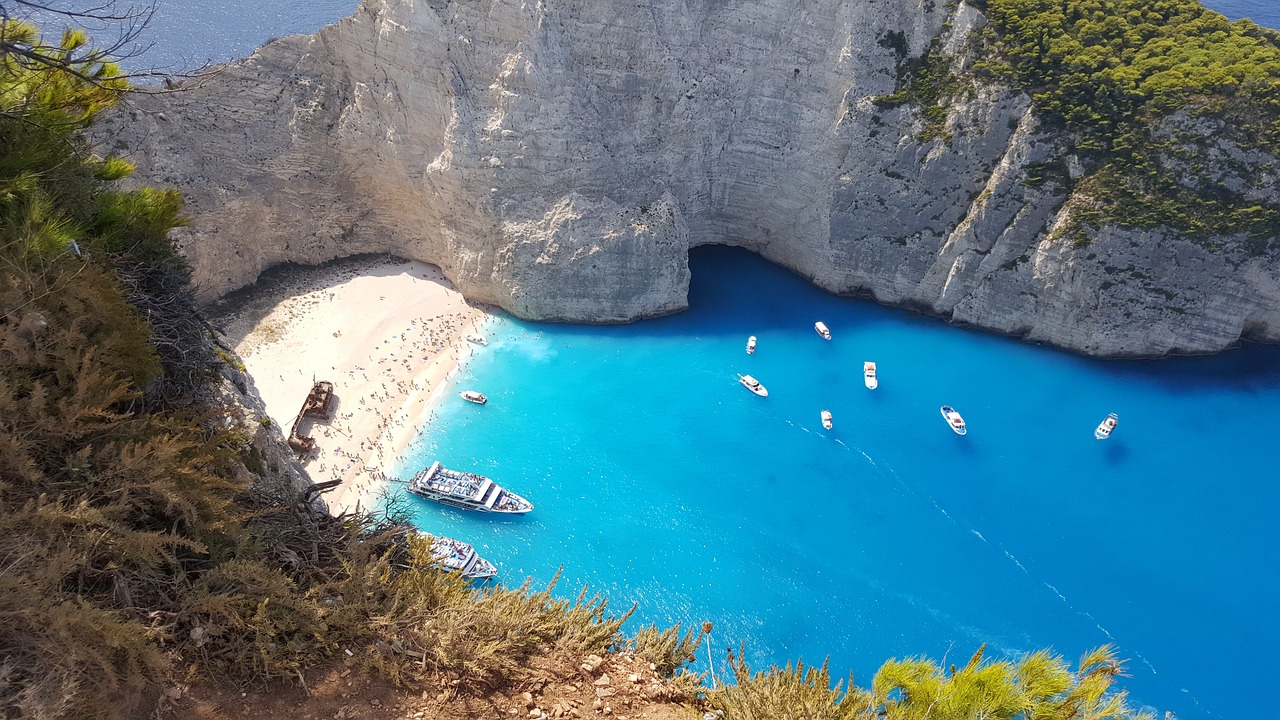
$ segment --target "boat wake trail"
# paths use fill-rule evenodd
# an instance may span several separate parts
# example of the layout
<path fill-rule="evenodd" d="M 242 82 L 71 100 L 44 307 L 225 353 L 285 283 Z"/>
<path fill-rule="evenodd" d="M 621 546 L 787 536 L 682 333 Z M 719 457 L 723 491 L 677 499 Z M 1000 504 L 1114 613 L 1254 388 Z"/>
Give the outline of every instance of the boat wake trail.
<path fill-rule="evenodd" d="M 997 542 L 990 541 L 977 529 L 962 522 L 951 514 L 929 494 L 907 482 L 890 467 L 882 465 L 860 448 L 849 445 L 837 438 L 835 442 L 850 451 L 858 454 L 882 477 L 891 481 L 905 494 L 930 505 L 958 529 L 973 536 L 988 548 L 999 553 L 1036 586 L 1041 586 L 1051 592 L 1070 613 L 1086 619 L 1111 643 L 1118 647 L 1122 646 L 1119 640 L 1089 612 L 1076 608 L 1070 599 L 1051 583 L 1039 579 L 1013 554 Z M 1154 675 L 1158 675 L 1158 671 L 1150 661 L 1139 652 L 1126 646 L 1124 651 L 1131 654 L 1138 660 Z M 1199 706 L 1199 701 L 1184 687 L 1183 691 Z"/>

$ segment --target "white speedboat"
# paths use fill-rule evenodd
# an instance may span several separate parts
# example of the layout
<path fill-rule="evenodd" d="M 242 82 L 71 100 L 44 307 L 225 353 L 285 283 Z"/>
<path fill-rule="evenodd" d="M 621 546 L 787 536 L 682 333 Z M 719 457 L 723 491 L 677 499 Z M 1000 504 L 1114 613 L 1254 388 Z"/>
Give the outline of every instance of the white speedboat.
<path fill-rule="evenodd" d="M 817 321 L 814 326 L 816 333 L 826 340 L 831 340 L 831 334 L 826 325 L 822 321 Z"/>
<path fill-rule="evenodd" d="M 486 512 L 518 514 L 527 513 L 533 509 L 533 505 L 520 496 L 504 489 L 488 478 L 478 474 L 449 470 L 436 461 L 428 468 L 418 473 L 408 483 L 409 492 L 424 498 L 460 508 Z"/>
<path fill-rule="evenodd" d="M 459 393 L 463 399 L 469 402 L 482 405 L 487 403 L 487 397 L 482 393 L 472 390 L 464 390 Z"/>
<path fill-rule="evenodd" d="M 746 354 L 753 354 L 756 348 L 757 340 L 756 336 L 753 335 L 748 338 L 746 346 Z"/>
<path fill-rule="evenodd" d="M 864 364 L 864 382 L 866 387 L 871 390 L 877 389 L 878 385 L 876 362 L 866 361 Z"/>
<path fill-rule="evenodd" d="M 755 394 L 762 397 L 767 397 L 768 391 L 760 382 L 750 375 L 739 375 L 739 380 L 742 385 Z"/>
<path fill-rule="evenodd" d="M 944 405 L 940 409 L 942 415 L 953 431 L 959 435 L 965 435 L 967 431 L 965 422 L 959 413 L 951 407 Z"/>
<path fill-rule="evenodd" d="M 1096 428 L 1094 434 L 1095 439 L 1100 440 L 1104 440 L 1108 439 L 1118 423 L 1118 415 L 1115 413 L 1110 413 Z"/>
<path fill-rule="evenodd" d="M 475 333 L 470 333 L 465 336 L 466 340 L 474 344 L 481 345 L 488 345 L 487 339 L 483 336 Z"/>
<path fill-rule="evenodd" d="M 821 411 L 821 419 L 823 427 L 828 430 L 832 429 L 833 425 L 833 417 L 831 412 L 825 409 Z"/>
<path fill-rule="evenodd" d="M 496 576 L 497 571 L 494 565 L 478 555 L 473 546 L 465 542 L 442 536 L 435 536 L 425 533 L 419 533 L 430 542 L 430 554 L 435 563 L 445 570 L 456 573 L 464 579 L 484 579 Z"/>

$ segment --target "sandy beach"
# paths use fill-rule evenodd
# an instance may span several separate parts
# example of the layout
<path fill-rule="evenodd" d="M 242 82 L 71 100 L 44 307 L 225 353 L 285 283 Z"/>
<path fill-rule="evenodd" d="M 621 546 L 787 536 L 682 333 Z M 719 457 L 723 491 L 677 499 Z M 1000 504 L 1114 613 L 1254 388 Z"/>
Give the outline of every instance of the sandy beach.
<path fill-rule="evenodd" d="M 314 382 L 327 380 L 334 385 L 334 407 L 329 421 L 306 419 L 300 426 L 300 433 L 315 438 L 317 448 L 301 462 L 313 482 L 341 480 L 341 485 L 323 496 L 333 513 L 375 507 L 398 457 L 415 436 L 433 395 L 464 358 L 483 348 L 466 340 L 468 333 L 483 333 L 487 309 L 467 303 L 436 267 L 418 262 L 368 259 L 317 268 L 298 268 L 247 292 L 247 298 L 239 301 L 218 320 L 255 382 L 270 416 L 287 436 Z"/>

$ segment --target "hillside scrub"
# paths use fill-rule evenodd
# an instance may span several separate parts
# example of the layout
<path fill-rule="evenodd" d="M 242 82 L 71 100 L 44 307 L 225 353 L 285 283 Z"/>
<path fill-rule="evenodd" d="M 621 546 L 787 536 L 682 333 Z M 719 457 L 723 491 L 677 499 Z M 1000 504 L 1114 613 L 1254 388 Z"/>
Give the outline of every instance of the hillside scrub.
<path fill-rule="evenodd" d="M 1087 652 L 1081 659 L 1074 673 L 1062 658 L 1041 650 L 1013 660 L 984 661 L 984 645 L 959 669 L 953 664 L 948 669 L 927 658 L 890 659 L 880 667 L 868 688 L 857 687 L 850 676 L 847 686 L 837 682 L 833 688 L 827 666 L 815 667 L 798 663 L 754 673 L 740 657 L 730 659 L 736 682 L 709 693 L 708 703 L 735 720 L 771 720 L 777 718 L 805 718 L 811 720 L 969 720 L 976 717 L 996 720 L 1089 718 L 1096 720 L 1151 720 L 1151 713 L 1130 708 L 1124 691 L 1113 692 L 1114 679 L 1123 674 L 1123 665 L 1109 645 Z"/>
<path fill-rule="evenodd" d="M 1269 247 L 1280 234 L 1280 209 L 1265 177 L 1248 177 L 1225 161 L 1209 162 L 1205 148 L 1225 142 L 1244 152 L 1268 157 L 1273 165 L 1280 156 L 1280 34 L 1245 20 L 1232 22 L 1194 0 L 986 0 L 989 31 L 979 38 L 981 62 L 975 66 L 980 77 L 1011 82 L 1031 95 L 1036 112 L 1047 127 L 1064 132 L 1072 151 L 1088 171 L 1073 182 L 1064 171 L 1058 174 L 1065 189 L 1078 192 L 1078 240 L 1087 240 L 1085 229 L 1107 224 L 1138 228 L 1165 226 L 1201 239 L 1239 233 L 1250 237 L 1255 251 Z"/>
<path fill-rule="evenodd" d="M 894 92 L 874 99 L 881 108 L 909 104 L 919 108 L 921 128 L 917 142 L 950 141 L 946 109 L 969 93 L 975 81 L 1010 85 L 1027 93 L 1043 128 L 1063 139 L 1064 150 L 1053 160 L 1027 168 L 1028 185 L 1050 184 L 1071 197 L 1072 223 L 1058 234 L 1083 245 L 1103 225 L 1142 229 L 1167 227 L 1207 243 L 1226 236 L 1243 235 L 1247 251 L 1258 254 L 1272 247 L 1280 233 L 1280 204 L 1270 178 L 1280 165 L 1280 33 L 1243 20 L 1233 22 L 1193 0 L 988 0 L 976 3 L 987 14 L 989 25 L 970 36 L 966 51 L 976 58 L 970 70 L 958 73 L 955 58 L 942 50 L 939 35 L 921 57 L 907 58 L 902 33 L 889 33 L 880 44 L 896 52 L 899 79 Z M 1272 170 L 1260 172 L 1239 158 L 1252 155 Z M 1069 158 L 1083 171 L 1073 176 L 1068 170 Z"/>

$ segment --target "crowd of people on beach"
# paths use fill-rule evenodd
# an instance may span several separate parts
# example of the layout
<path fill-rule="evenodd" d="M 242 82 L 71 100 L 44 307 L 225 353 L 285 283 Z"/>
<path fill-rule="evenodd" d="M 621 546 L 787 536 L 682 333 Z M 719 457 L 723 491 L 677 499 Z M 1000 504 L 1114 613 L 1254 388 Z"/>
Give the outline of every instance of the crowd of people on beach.
<path fill-rule="evenodd" d="M 432 392 L 473 347 L 465 338 L 486 315 L 484 311 L 468 304 L 454 291 L 430 307 L 408 308 L 418 316 L 404 316 L 405 324 L 397 326 L 395 312 L 381 313 L 379 305 L 387 296 L 369 293 L 368 285 L 358 293 L 333 282 L 334 276 L 316 272 L 309 287 L 294 279 L 267 301 L 259 300 L 252 312 L 241 311 L 246 327 L 233 327 L 232 335 L 241 335 L 236 348 L 258 381 L 270 413 L 280 421 L 282 412 L 296 412 L 293 396 L 306 377 L 333 382 L 337 408 L 328 421 L 314 424 L 315 450 L 302 460 L 314 483 L 341 479 L 341 488 L 330 495 L 330 502 L 342 509 L 353 509 L 357 501 L 367 508 L 385 484 L 383 480 L 419 427 L 431 419 L 427 412 Z M 418 264 L 412 282 L 428 281 L 448 285 L 438 269 Z M 364 320 L 375 321 L 386 336 L 370 341 L 369 332 L 354 326 Z M 360 277 L 366 268 L 339 270 L 340 281 Z M 281 351 L 287 346 L 303 348 L 291 354 Z M 281 402 L 286 396 L 291 407 L 273 407 Z M 233 315 L 226 321 L 232 326 L 240 319 Z M 275 365 L 268 368 L 257 366 L 258 362 Z"/>

